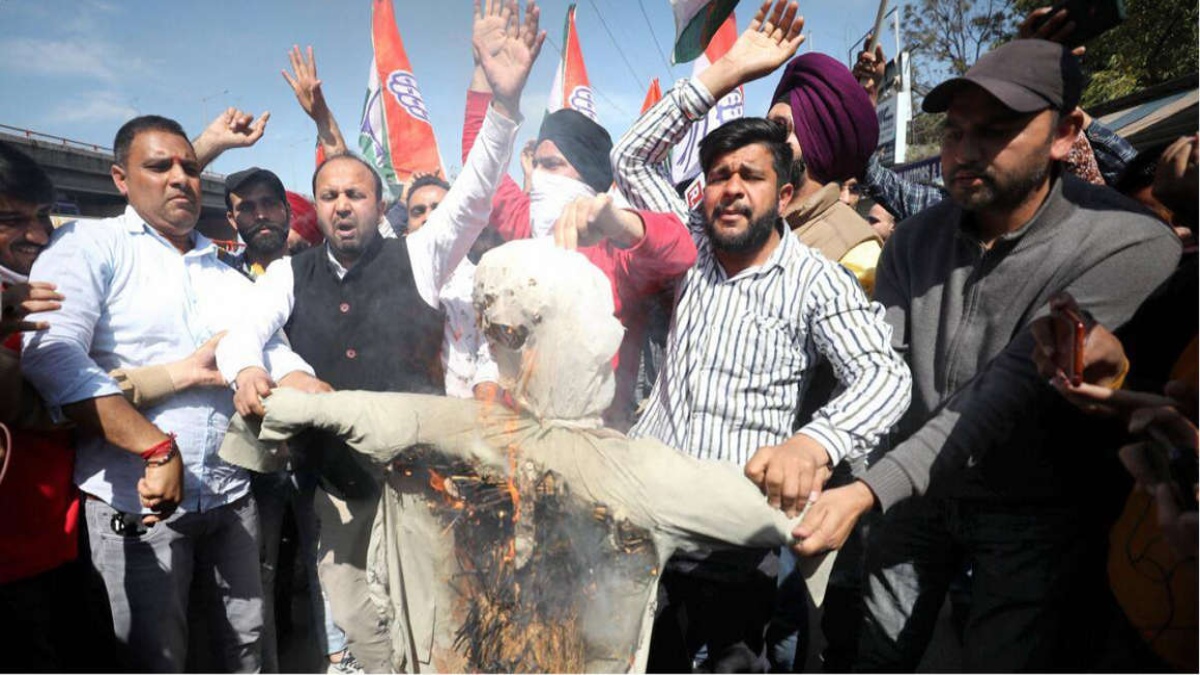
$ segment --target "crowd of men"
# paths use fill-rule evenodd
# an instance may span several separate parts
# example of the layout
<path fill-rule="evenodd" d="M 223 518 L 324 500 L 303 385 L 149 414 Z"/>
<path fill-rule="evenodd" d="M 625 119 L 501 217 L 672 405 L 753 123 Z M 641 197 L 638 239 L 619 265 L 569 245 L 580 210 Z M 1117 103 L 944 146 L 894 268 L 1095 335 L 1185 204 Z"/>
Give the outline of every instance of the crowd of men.
<path fill-rule="evenodd" d="M 286 514 L 295 522 L 310 611 L 330 672 L 388 672 L 395 659 L 388 615 L 369 598 L 366 549 L 383 490 L 381 469 L 318 430 L 289 441 L 288 459 L 270 474 L 239 469 L 217 456 L 229 424 L 255 424 L 274 390 L 412 392 L 513 404 L 488 346 L 519 340 L 507 326 L 481 326 L 472 298 L 474 268 L 487 249 L 530 237 L 578 251 L 610 281 L 621 347 L 612 356 L 616 393 L 603 424 L 708 462 L 731 463 L 791 518 L 803 514 L 791 548 L 676 554 L 662 574 L 647 667 L 654 672 L 799 672 L 809 662 L 810 607 L 796 558 L 840 550 L 820 615 L 825 670 L 915 671 L 949 593 L 966 671 L 1121 670 L 1125 672 L 1196 668 L 1197 136 L 1140 152 L 1078 107 L 1084 82 L 1076 56 L 1060 41 L 1065 15 L 1039 9 L 1022 24 L 1020 37 L 988 52 L 963 76 L 944 81 L 923 99 L 926 112 L 946 113 L 941 148 L 944 186 L 909 183 L 881 165 L 874 97 L 884 76 L 881 50 L 861 54 L 855 68 L 813 51 L 796 57 L 804 24 L 793 1 L 767 0 L 725 57 L 675 86 L 614 142 L 591 118 L 560 109 L 542 120 L 536 144 L 514 149 L 524 85 L 542 46 L 538 6 L 486 0 L 473 19 L 474 72 L 466 95 L 461 173 L 451 185 L 442 176 L 417 176 L 393 205 L 375 168 L 349 151 L 321 93 L 312 51 L 290 55 L 286 75 L 327 156 L 312 175 L 312 203 L 264 168 L 246 167 L 224 179 L 228 220 L 245 246 L 232 254 L 197 232 L 202 169 L 221 153 L 255 144 L 267 120 L 230 109 L 193 141 L 173 119 L 147 115 L 126 122 L 115 134 L 112 178 L 128 205 L 120 216 L 51 228 L 55 188 L 26 154 L 0 142 L 0 634 L 17 671 L 279 671 L 275 584 Z M 728 91 L 782 70 L 768 109 L 707 134 L 700 149 L 703 196 L 694 209 L 670 180 L 668 154 Z M 1171 572 L 1140 587 L 1119 523 L 1148 528 Z M 507 175 L 515 149 L 527 173 L 524 186 Z"/>

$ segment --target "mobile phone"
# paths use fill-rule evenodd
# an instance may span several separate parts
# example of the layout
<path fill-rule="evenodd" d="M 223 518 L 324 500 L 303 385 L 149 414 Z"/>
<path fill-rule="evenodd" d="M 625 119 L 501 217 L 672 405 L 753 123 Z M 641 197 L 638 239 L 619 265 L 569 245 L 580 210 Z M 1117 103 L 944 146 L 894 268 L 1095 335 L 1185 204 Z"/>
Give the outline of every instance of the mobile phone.
<path fill-rule="evenodd" d="M 1066 9 L 1068 14 L 1065 22 L 1072 22 L 1076 25 L 1065 41 L 1065 46 L 1072 48 L 1077 47 L 1118 25 L 1126 18 L 1126 9 L 1124 0 L 1065 0 L 1054 5 L 1043 21 L 1047 20 L 1061 10 Z"/>
<path fill-rule="evenodd" d="M 141 514 L 118 512 L 114 512 L 111 518 L 110 525 L 114 533 L 124 537 L 138 537 L 144 535 L 148 531 L 148 527 L 142 522 L 143 517 Z"/>
<path fill-rule="evenodd" d="M 1086 339 L 1086 325 L 1081 315 L 1068 307 L 1057 310 L 1060 317 L 1067 325 L 1071 333 L 1069 344 L 1068 365 L 1066 375 L 1073 386 L 1079 386 L 1083 381 L 1085 343 Z"/>

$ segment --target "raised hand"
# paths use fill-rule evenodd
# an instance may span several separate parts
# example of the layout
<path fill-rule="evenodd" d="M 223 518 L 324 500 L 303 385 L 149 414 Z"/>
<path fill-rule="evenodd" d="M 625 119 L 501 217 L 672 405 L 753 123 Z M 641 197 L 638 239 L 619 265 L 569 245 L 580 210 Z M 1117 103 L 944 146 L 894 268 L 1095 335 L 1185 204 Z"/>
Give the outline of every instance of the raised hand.
<path fill-rule="evenodd" d="M 1076 27 L 1075 21 L 1069 21 L 1069 12 L 1065 7 L 1055 11 L 1052 7 L 1044 6 L 1031 11 L 1018 26 L 1018 39 L 1040 39 L 1062 43 L 1069 37 Z M 1079 46 L 1072 49 L 1072 54 L 1078 57 L 1082 56 L 1086 50 L 1084 46 Z"/>
<path fill-rule="evenodd" d="M 231 106 L 216 117 L 193 143 L 196 155 L 201 166 L 206 166 L 224 151 L 229 149 L 253 146 L 263 135 L 270 116 L 269 112 L 262 113 L 257 119 L 252 115 Z"/>
<path fill-rule="evenodd" d="M 42 331 L 49 328 L 48 322 L 42 321 L 33 322 L 24 320 L 29 314 L 56 310 L 60 309 L 64 296 L 56 291 L 56 286 L 48 282 L 31 282 L 15 284 L 4 290 L 0 304 L 0 340 L 15 332 L 34 331 Z"/>
<path fill-rule="evenodd" d="M 727 53 L 701 75 L 700 79 L 717 100 L 740 85 L 760 78 L 772 72 L 791 58 L 805 38 L 802 34 L 805 19 L 797 15 L 798 7 L 797 2 L 785 0 L 765 0 L 747 29 L 740 36 Z"/>
<path fill-rule="evenodd" d="M 306 54 L 302 53 L 298 46 L 294 45 L 288 53 L 288 57 L 294 74 L 290 74 L 286 69 L 280 71 L 284 78 L 292 89 L 302 109 L 311 117 L 315 117 L 314 111 L 319 112 L 327 107 L 321 88 L 322 81 L 319 79 L 312 46 L 307 47 Z"/>
<path fill-rule="evenodd" d="M 545 40 L 545 32 L 538 30 L 540 10 L 532 0 L 526 6 L 525 20 L 520 22 L 518 5 L 515 1 L 487 0 L 484 6 L 477 0 L 472 43 L 475 56 L 494 95 L 493 103 L 502 114 L 511 119 L 519 118 L 519 99 L 533 65 Z"/>
<path fill-rule="evenodd" d="M 860 53 L 852 72 L 856 80 L 862 84 L 873 104 L 876 104 L 886 69 L 886 59 L 881 45 L 877 43 L 873 53 L 865 51 Z M 867 40 L 868 44 L 871 39 L 869 35 Z"/>

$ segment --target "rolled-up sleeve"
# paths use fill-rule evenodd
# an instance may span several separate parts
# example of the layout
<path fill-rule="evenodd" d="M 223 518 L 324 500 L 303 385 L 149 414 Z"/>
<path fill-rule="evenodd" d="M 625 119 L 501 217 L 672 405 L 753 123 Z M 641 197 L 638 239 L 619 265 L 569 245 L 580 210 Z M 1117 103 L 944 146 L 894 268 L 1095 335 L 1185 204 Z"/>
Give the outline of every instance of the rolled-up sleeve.
<path fill-rule="evenodd" d="M 692 123 L 703 118 L 716 103 L 715 99 L 702 83 L 694 79 L 679 81 L 662 100 L 645 112 L 621 138 L 611 152 L 615 181 L 622 195 L 635 208 L 675 214 L 682 222 L 687 223 L 689 210 L 686 203 L 675 191 L 666 162 L 669 150 L 685 137 Z"/>
<path fill-rule="evenodd" d="M 104 308 L 111 284 L 115 258 L 119 253 L 114 242 L 105 238 L 106 230 L 96 226 L 81 226 L 73 222 L 55 232 L 51 245 L 38 257 L 30 276 L 31 280 L 53 282 L 64 297 L 60 310 L 30 315 L 29 321 L 47 321 L 51 327 L 47 331 L 26 333 L 23 337 L 22 372 L 42 396 L 56 421 L 62 421 L 61 406 L 98 397 L 121 394 L 121 389 L 113 378 L 91 358 L 90 353 L 95 330 Z"/>

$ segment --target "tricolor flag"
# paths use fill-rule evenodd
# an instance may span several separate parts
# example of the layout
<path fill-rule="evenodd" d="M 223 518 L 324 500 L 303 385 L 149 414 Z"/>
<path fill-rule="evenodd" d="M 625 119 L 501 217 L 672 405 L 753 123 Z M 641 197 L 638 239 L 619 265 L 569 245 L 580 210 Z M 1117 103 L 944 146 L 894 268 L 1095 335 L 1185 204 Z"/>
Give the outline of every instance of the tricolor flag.
<path fill-rule="evenodd" d="M 658 78 L 653 78 L 649 87 L 640 112 L 643 114 L 662 99 L 662 94 Z"/>
<path fill-rule="evenodd" d="M 549 114 L 564 108 L 575 109 L 593 120 L 597 120 L 595 109 L 593 90 L 591 89 L 575 25 L 575 13 L 576 7 L 573 3 L 568 9 L 564 29 L 562 55 L 551 90 L 547 107 Z"/>
<path fill-rule="evenodd" d="M 706 49 L 726 20 L 733 11 L 739 0 L 670 0 L 675 20 L 676 35 L 672 61 L 676 64 L 689 62 L 699 57 Z"/>
<path fill-rule="evenodd" d="M 359 144 L 364 158 L 378 169 L 393 195 L 399 195 L 399 185 L 408 182 L 411 175 L 418 172 L 444 174 L 436 140 L 425 105 L 400 37 L 391 0 L 372 0 L 372 41 L 374 53 L 360 129 Z"/>
<path fill-rule="evenodd" d="M 674 149 L 671 160 L 671 169 L 672 179 L 675 184 L 691 180 L 700 173 L 698 154 L 698 143 L 712 130 L 731 120 L 744 117 L 744 103 L 743 88 L 739 86 L 717 102 L 704 119 L 696 121 L 690 128 L 688 134 Z M 736 41 L 738 36 L 735 15 L 730 13 L 698 59 L 694 63 L 693 76 L 697 75 L 726 53 Z"/>

